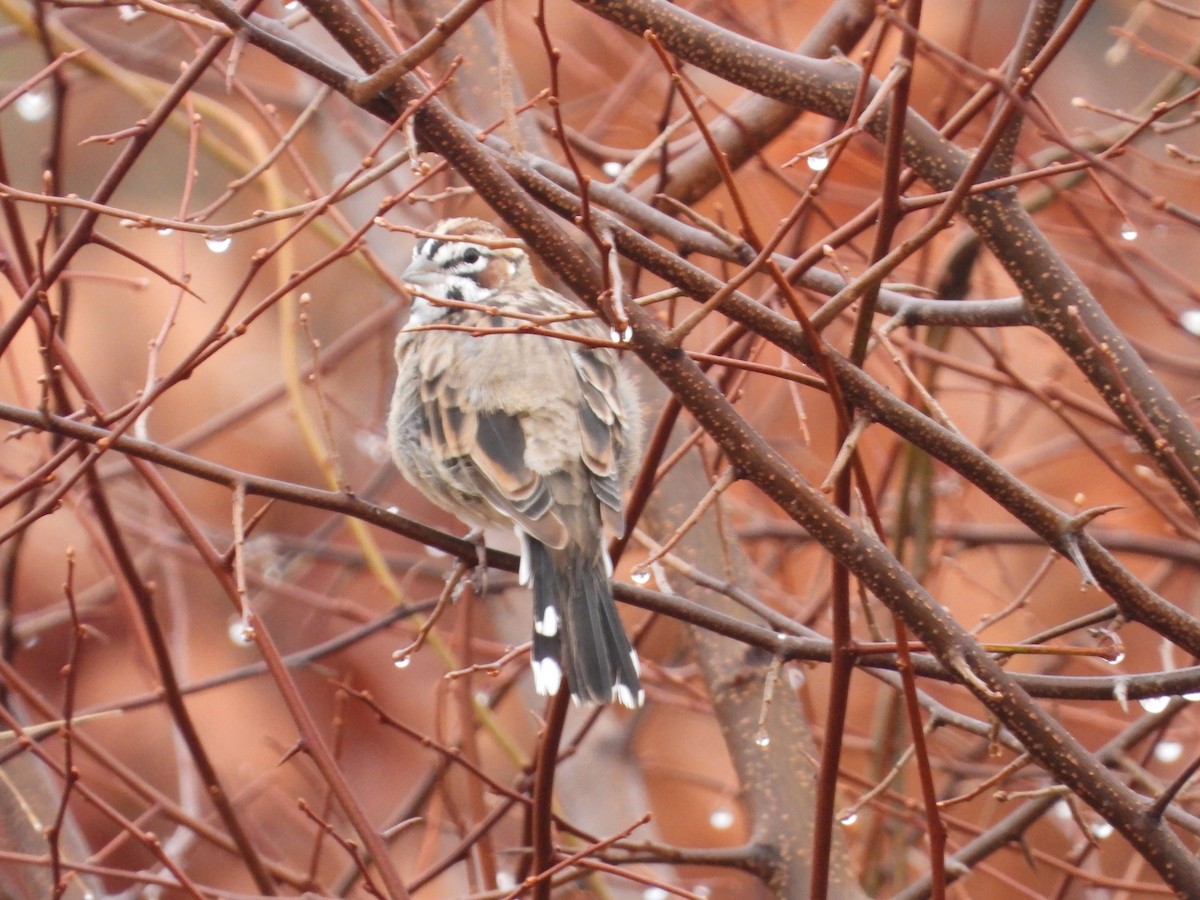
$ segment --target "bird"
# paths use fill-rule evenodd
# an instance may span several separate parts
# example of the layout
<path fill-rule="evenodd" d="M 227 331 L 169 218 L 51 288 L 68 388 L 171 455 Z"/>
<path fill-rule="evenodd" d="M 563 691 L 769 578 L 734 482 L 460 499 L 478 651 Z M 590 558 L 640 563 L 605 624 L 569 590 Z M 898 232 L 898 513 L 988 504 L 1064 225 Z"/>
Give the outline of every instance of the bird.
<path fill-rule="evenodd" d="M 396 339 L 397 382 L 388 416 L 388 444 L 401 475 L 431 501 L 476 529 L 497 525 L 513 528 L 520 543 L 519 583 L 529 585 L 533 599 L 532 673 L 536 691 L 543 696 L 557 695 L 564 679 L 577 706 L 616 702 L 633 710 L 644 704 L 639 661 L 617 613 L 611 586 L 612 565 L 604 541 L 604 528 L 624 534 L 622 493 L 640 453 L 641 417 L 636 385 L 615 349 L 579 339 L 609 340 L 608 329 L 573 301 L 539 283 L 523 244 L 482 219 L 460 217 L 443 220 L 417 241 L 402 280 L 414 289 L 410 316 Z M 564 337 L 528 332 L 531 322 L 543 325 Z"/>

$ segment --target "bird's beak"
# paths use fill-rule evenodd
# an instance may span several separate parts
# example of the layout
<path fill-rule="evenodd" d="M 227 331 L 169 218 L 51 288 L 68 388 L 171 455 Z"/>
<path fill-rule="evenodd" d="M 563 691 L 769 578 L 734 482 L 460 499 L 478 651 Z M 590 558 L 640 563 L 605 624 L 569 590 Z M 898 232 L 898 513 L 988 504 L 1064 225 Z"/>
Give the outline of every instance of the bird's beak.
<path fill-rule="evenodd" d="M 402 274 L 401 278 L 403 282 L 421 286 L 437 282 L 442 276 L 440 270 L 433 261 L 425 257 L 416 257 Z"/>

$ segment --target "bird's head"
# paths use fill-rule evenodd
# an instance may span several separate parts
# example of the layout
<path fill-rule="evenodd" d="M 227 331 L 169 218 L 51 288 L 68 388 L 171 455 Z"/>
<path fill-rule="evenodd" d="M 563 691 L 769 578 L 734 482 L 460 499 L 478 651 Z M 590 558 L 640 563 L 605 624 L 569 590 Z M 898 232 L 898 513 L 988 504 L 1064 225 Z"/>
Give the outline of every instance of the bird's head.
<path fill-rule="evenodd" d="M 534 280 L 528 256 L 520 242 L 503 234 L 499 229 L 481 220 L 470 218 L 453 218 L 439 222 L 428 236 L 422 238 L 415 244 L 411 263 L 402 275 L 402 280 L 417 287 L 421 293 L 436 299 L 473 303 L 488 303 L 501 291 L 519 289 Z M 425 309 L 414 305 L 414 313 L 428 320 L 439 317 L 447 308 L 424 302 Z"/>

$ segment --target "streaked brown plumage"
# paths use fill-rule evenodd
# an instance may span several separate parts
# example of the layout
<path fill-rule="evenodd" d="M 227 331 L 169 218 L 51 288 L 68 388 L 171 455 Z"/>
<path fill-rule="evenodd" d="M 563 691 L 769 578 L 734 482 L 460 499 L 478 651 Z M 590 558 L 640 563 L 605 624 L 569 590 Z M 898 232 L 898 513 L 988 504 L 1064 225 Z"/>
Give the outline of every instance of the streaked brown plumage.
<path fill-rule="evenodd" d="M 491 225 L 476 219 L 456 218 L 438 223 L 433 232 L 441 237 L 419 240 L 403 278 L 430 298 L 414 297 L 411 318 L 396 340 L 398 378 L 388 425 L 392 455 L 404 476 L 434 502 L 471 524 L 512 526 L 521 540 L 521 582 L 531 584 L 534 601 L 533 669 L 538 693 L 556 694 L 564 672 L 575 701 L 585 703 L 619 702 L 634 708 L 643 700 L 636 658 L 618 618 L 612 596 L 602 523 L 619 534 L 624 530 L 620 492 L 639 448 L 640 422 L 636 393 L 615 351 L 542 335 L 485 332 L 522 324 L 528 316 L 557 316 L 580 311 L 578 306 L 538 283 L 525 251 Z M 607 332 L 595 318 L 557 322 L 551 327 L 564 333 L 604 338 Z"/>

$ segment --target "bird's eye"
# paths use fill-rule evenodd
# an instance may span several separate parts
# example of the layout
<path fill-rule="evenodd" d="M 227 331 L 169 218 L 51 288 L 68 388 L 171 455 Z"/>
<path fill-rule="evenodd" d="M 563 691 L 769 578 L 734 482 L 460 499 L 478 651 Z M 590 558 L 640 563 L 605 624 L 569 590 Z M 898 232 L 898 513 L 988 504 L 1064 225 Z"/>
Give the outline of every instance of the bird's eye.
<path fill-rule="evenodd" d="M 476 248 L 472 247 L 468 247 L 463 252 L 461 258 L 466 264 L 473 264 L 478 261 L 481 255 L 480 251 Z"/>

